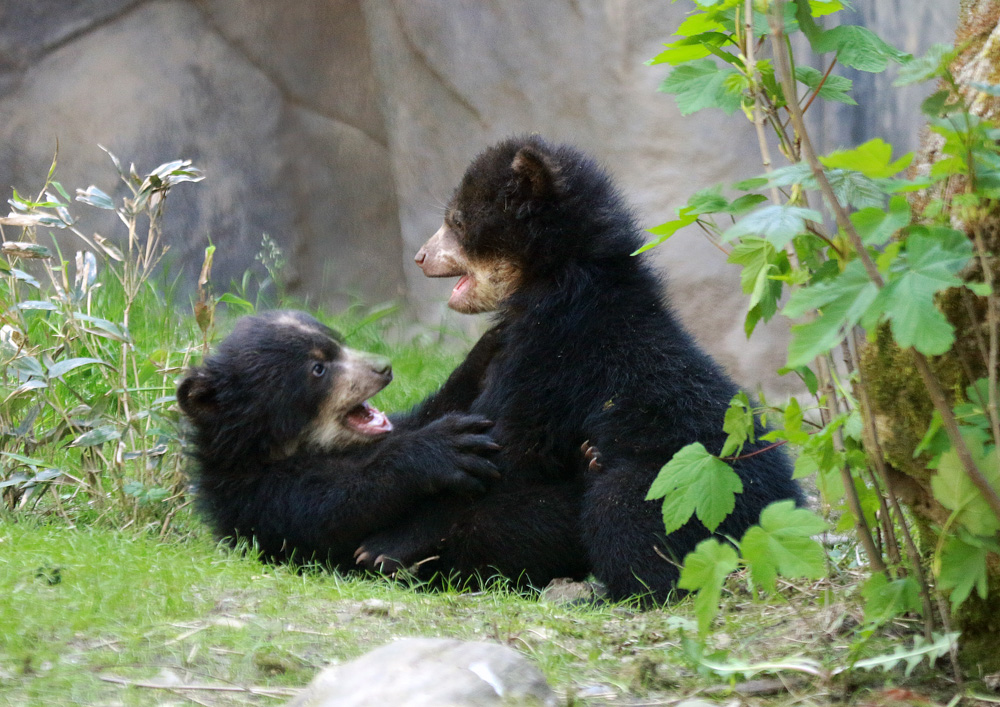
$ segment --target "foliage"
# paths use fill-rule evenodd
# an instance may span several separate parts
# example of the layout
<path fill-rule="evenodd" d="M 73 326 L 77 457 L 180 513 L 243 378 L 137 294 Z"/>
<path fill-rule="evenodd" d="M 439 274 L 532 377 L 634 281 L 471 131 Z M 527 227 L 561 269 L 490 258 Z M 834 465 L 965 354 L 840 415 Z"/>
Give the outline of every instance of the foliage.
<path fill-rule="evenodd" d="M 3 314 L 0 372 L 3 396 L 0 481 L 4 506 L 10 510 L 35 508 L 48 490 L 54 511 L 60 514 L 123 512 L 131 523 L 160 522 L 166 526 L 184 493 L 176 416 L 172 411 L 174 380 L 190 358 L 193 330 L 167 316 L 173 295 L 171 283 L 158 292 L 152 284 L 164 252 L 161 227 L 168 192 L 180 183 L 201 181 L 203 174 L 188 161 L 173 161 L 141 177 L 133 166 L 127 170 L 111 155 L 129 195 L 117 202 L 95 185 L 77 191 L 76 202 L 113 212 L 128 230 L 123 249 L 99 235 L 87 237 L 70 211 L 72 199 L 55 177 L 56 159 L 38 195 L 32 199 L 13 191 L 11 215 L 0 219 L 5 231 L 0 294 L 11 305 Z M 53 238 L 51 249 L 37 242 L 42 229 L 58 229 L 69 233 L 89 249 L 77 251 L 71 263 L 62 255 L 65 242 Z M 21 227 L 20 241 L 7 241 L 6 230 Z"/>
<path fill-rule="evenodd" d="M 275 290 L 281 305 L 294 306 L 279 286 L 284 261 L 279 247 L 265 234 L 259 259 L 267 275 L 255 289 L 251 272 L 219 297 L 213 294 L 211 275 L 215 246 L 209 245 L 191 306 L 178 301 L 178 287 L 161 263 L 167 250 L 161 230 L 169 191 L 182 183 L 201 181 L 201 172 L 187 161 L 172 161 L 143 176 L 113 157 L 127 196 L 116 199 L 95 185 L 77 191 L 76 201 L 89 207 L 113 212 L 126 231 L 118 241 L 84 233 L 66 189 L 55 178 L 55 159 L 37 196 L 26 197 L 14 189 L 10 215 L 0 218 L 4 257 L 0 259 L 0 301 L 11 304 L 0 315 L 0 514 L 57 514 L 69 523 L 101 521 L 118 527 L 150 525 L 165 534 L 188 501 L 180 425 L 175 400 L 175 382 L 193 359 L 203 355 L 232 317 L 254 312 L 261 298 Z M 378 397 L 379 404 L 396 410 L 416 401 L 455 364 L 454 355 L 414 343 L 392 351 L 398 380 Z M 366 309 L 357 304 L 336 318 L 322 317 L 360 348 L 389 353 L 381 331 L 395 310 L 390 304 Z M 62 253 L 70 246 L 83 248 L 67 258 Z M 217 323 L 216 308 L 225 316 Z M 52 232 L 70 235 L 57 239 Z"/>
<path fill-rule="evenodd" d="M 997 86 L 959 86 L 949 68 L 958 53 L 940 44 L 917 60 L 893 48 L 864 28 L 841 24 L 824 30 L 816 19 L 841 10 L 842 3 L 811 0 L 694 0 L 694 9 L 653 63 L 673 67 L 660 89 L 675 96 L 682 115 L 713 107 L 732 115 L 739 108 L 756 128 L 765 173 L 725 189 L 720 185 L 694 194 L 671 221 L 651 229 L 653 247 L 693 224 L 730 251 L 729 261 L 742 267 L 741 288 L 750 297 L 745 328 L 748 336 L 779 313 L 793 322 L 785 373 L 798 374 L 816 400 L 807 407 L 794 398 L 787 405 L 766 407 L 769 420 L 781 422 L 764 439 L 787 445 L 800 453 L 795 476 L 815 475 L 826 511 L 839 520 L 838 530 L 853 528 L 875 573 L 866 588 L 868 622 L 860 637 L 902 612 L 922 613 L 928 640 L 936 620 L 931 611 L 935 592 L 942 592 L 956 608 L 974 591 L 986 597 L 989 556 L 997 552 L 1000 527 L 1000 428 L 998 370 L 1000 299 L 994 290 L 997 253 L 982 235 L 984 220 L 1000 206 L 1000 128 L 970 110 L 977 91 L 1000 96 Z M 867 403 L 873 390 L 859 363 L 866 342 L 885 335 L 912 360 L 936 413 L 918 453 L 926 455 L 934 498 L 952 515 L 937 526 L 931 577 L 925 577 L 909 524 L 887 482 L 877 429 Z M 897 85 L 938 78 L 943 86 L 921 106 L 942 145 L 942 157 L 919 179 L 900 174 L 913 162 L 913 154 L 899 155 L 881 138 L 819 156 L 814 151 L 802 116 L 816 100 L 852 102 L 850 78 L 835 74 L 838 65 L 878 73 L 900 63 Z M 684 563 L 681 586 L 697 592 L 700 635 L 713 620 L 727 569 L 743 563 L 756 587 L 774 591 L 776 577 L 818 577 L 824 573 L 823 551 L 811 537 L 825 526 L 806 511 L 772 507 L 742 539 L 727 539 L 742 553 L 740 559 L 720 540 L 705 541 Z M 663 497 L 668 532 L 695 514 L 712 531 L 741 489 L 727 482 L 725 463 L 754 429 L 745 397 L 734 401 L 725 421 L 726 449 L 716 458 L 696 444 L 684 448 L 662 469 L 649 498 Z M 952 352 L 958 333 L 941 306 L 942 295 L 957 291 L 985 315 L 977 360 L 965 363 L 972 384 L 964 391 L 946 391 L 927 358 Z M 824 73 L 804 66 L 807 62 L 792 56 L 790 36 L 800 31 L 811 51 L 829 64 Z M 768 129 L 789 166 L 773 167 Z M 876 526 L 885 545 L 876 544 L 872 528 Z M 907 197 L 917 193 L 919 209 Z"/>

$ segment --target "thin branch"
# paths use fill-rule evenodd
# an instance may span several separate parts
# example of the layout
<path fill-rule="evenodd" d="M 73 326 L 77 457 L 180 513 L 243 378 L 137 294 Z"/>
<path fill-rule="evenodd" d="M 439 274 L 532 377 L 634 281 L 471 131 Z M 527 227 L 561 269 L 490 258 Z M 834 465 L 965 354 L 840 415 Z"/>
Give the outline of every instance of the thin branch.
<path fill-rule="evenodd" d="M 723 457 L 721 461 L 732 462 L 749 458 L 766 452 L 785 445 L 789 441 L 785 440 L 780 440 L 780 441 L 772 443 L 762 448 L 746 454 L 734 455 L 727 457 Z"/>
<path fill-rule="evenodd" d="M 805 114 L 817 96 L 829 77 L 837 61 L 836 56 L 831 62 L 828 68 L 815 89 L 812 93 L 808 100 L 802 108 L 802 113 Z"/>

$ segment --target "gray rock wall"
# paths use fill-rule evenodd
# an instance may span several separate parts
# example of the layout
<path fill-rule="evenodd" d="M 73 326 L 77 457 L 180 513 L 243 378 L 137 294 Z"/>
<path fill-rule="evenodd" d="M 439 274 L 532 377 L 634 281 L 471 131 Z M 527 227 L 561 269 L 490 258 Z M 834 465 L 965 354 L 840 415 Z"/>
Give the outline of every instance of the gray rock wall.
<path fill-rule="evenodd" d="M 668 219 L 694 190 L 761 171 L 749 124 L 739 115 L 727 118 L 715 110 L 681 118 L 671 97 L 655 92 L 667 69 L 646 66 L 691 6 L 652 0 L 550 0 L 540 3 L 493 0 L 44 0 L 0 0 L 0 189 L 31 192 L 40 185 L 59 139 L 60 179 L 70 189 L 94 184 L 114 191 L 117 178 L 99 143 L 146 171 L 172 158 L 190 158 L 207 172 L 205 182 L 176 190 L 167 218 L 176 262 L 196 274 L 209 237 L 218 246 L 215 279 L 223 283 L 252 266 L 265 231 L 284 247 L 290 262 L 287 278 L 293 290 L 335 309 L 357 294 L 369 303 L 406 298 L 424 323 L 441 323 L 450 283 L 424 279 L 411 260 L 416 248 L 437 228 L 444 204 L 467 162 L 482 147 L 512 132 L 537 132 L 581 145 L 608 165 L 649 227 Z M 778 328 L 748 344 L 742 332 L 743 298 L 739 293 L 737 270 L 725 264 L 725 255 L 698 235 L 681 233 L 654 254 L 667 271 L 674 303 L 700 340 L 747 386 L 762 380 L 771 391 L 787 390 L 790 384 L 767 375 L 783 361 L 784 333 Z M 811 110 L 827 149 L 878 135 L 913 145 L 920 120 L 911 110 L 920 96 L 887 91 L 888 78 L 860 76 L 857 87 L 872 104 Z M 950 41 L 957 3 L 937 0 L 861 0 L 851 21 L 863 21 L 907 50 L 921 53 L 932 41 Z M 116 235 L 116 222 L 91 213 L 87 225 L 106 235 Z M 474 331 L 473 319 L 452 317 L 450 322 Z"/>
<path fill-rule="evenodd" d="M 292 265 L 289 285 L 318 299 L 343 305 L 346 293 L 359 293 L 376 300 L 402 296 L 398 209 L 362 15 L 357 1 L 302 0 L 292 3 L 169 0 L 64 2 L 57 0 L 0 3 L 0 186 L 30 192 L 40 186 L 59 140 L 59 179 L 70 189 L 93 183 L 112 193 L 118 177 L 98 143 L 145 171 L 175 157 L 191 158 L 208 176 L 199 187 L 176 189 L 167 215 L 174 259 L 195 274 L 209 238 L 219 246 L 215 276 L 223 284 L 253 265 L 265 232 L 284 247 Z M 88 225 L 107 235 L 116 233 L 116 221 L 89 214 Z"/>

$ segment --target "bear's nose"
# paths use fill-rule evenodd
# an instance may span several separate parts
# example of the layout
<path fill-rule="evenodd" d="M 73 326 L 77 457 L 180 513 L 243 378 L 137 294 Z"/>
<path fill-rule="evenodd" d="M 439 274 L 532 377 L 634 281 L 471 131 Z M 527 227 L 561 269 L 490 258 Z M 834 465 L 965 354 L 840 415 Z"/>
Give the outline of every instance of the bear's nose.
<path fill-rule="evenodd" d="M 392 377 L 392 368 L 389 359 L 381 357 L 373 358 L 370 364 L 373 372 L 379 375 L 388 377 Z"/>
<path fill-rule="evenodd" d="M 415 256 L 414 260 L 417 265 L 422 267 L 424 262 L 426 258 L 426 253 L 422 247 Z"/>

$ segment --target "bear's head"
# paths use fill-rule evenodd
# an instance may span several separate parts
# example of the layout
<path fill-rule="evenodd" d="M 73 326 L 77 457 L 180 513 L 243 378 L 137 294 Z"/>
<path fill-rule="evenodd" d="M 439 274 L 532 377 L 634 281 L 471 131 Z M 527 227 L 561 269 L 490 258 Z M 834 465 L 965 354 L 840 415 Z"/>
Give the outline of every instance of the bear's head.
<path fill-rule="evenodd" d="M 509 138 L 483 151 L 471 162 L 448 205 L 442 226 L 416 254 L 415 261 L 429 277 L 459 277 L 447 304 L 463 314 L 493 311 L 515 292 L 538 280 L 557 280 L 566 269 L 593 260 L 627 257 L 642 244 L 632 218 L 606 172 L 589 158 L 569 145 L 552 145 L 536 135 Z"/>
<path fill-rule="evenodd" d="M 243 455 L 266 454 L 270 458 L 287 456 L 303 446 L 322 451 L 339 451 L 351 445 L 368 442 L 392 430 L 389 418 L 366 401 L 392 381 L 391 365 L 386 358 L 347 348 L 338 334 L 304 312 L 278 311 L 242 318 L 232 332 L 202 365 L 191 369 L 178 386 L 177 397 L 181 408 L 198 432 L 198 452 L 237 458 Z"/>

